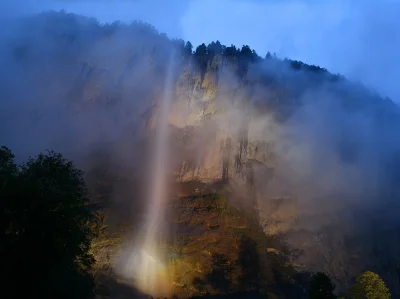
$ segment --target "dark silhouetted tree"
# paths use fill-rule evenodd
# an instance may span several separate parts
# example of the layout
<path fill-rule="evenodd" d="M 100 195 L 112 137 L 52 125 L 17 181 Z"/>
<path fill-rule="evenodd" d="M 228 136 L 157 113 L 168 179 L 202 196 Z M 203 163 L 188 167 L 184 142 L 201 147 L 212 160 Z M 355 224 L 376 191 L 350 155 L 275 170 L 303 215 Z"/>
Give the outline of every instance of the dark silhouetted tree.
<path fill-rule="evenodd" d="M 186 55 L 192 55 L 193 51 L 193 45 L 189 42 L 191 41 L 187 41 L 184 47 L 184 51 Z"/>
<path fill-rule="evenodd" d="M 255 57 L 259 57 L 258 56 L 256 53 L 255 56 L 254 55 L 253 51 L 248 45 L 244 45 L 241 49 L 239 55 L 239 65 L 238 74 L 240 78 L 244 78 L 242 77 L 247 73 L 250 62 L 251 63 L 255 61 Z"/>
<path fill-rule="evenodd" d="M 309 285 L 308 293 L 310 299 L 333 299 L 337 297 L 333 294 L 335 287 L 330 278 L 325 273 L 319 272 L 313 275 L 310 280 Z"/>
<path fill-rule="evenodd" d="M 221 43 L 220 43 L 218 39 L 215 43 L 214 50 L 216 55 L 222 55 L 223 51 L 223 47 Z"/>
<path fill-rule="evenodd" d="M 215 42 L 211 42 L 207 47 L 207 54 L 210 60 L 212 60 L 214 56 L 219 55 L 221 55 L 223 51 L 223 48 L 220 42 L 218 40 Z"/>
<path fill-rule="evenodd" d="M 200 45 L 196 48 L 194 55 L 199 58 L 205 57 L 207 54 L 207 47 L 204 43 Z"/>
<path fill-rule="evenodd" d="M 91 240 L 94 235 L 91 229 L 92 214 L 86 207 L 88 200 L 82 174 L 71 162 L 63 158 L 61 154 L 49 152 L 30 159 L 26 163 L 19 167 L 14 164 L 12 152 L 3 146 L 0 150 L 0 172 L 1 180 L 0 199 L 1 215 L 0 266 L 3 286 L 1 291 L 8 294 L 8 298 L 89 298 L 93 293 L 93 279 L 90 273 L 94 260 L 89 251 Z"/>
<path fill-rule="evenodd" d="M 253 48 L 252 53 L 252 62 L 258 62 L 262 59 Z"/>
<path fill-rule="evenodd" d="M 200 69 L 201 77 L 203 80 L 206 71 L 207 69 L 208 58 L 207 55 L 207 46 L 203 43 L 196 48 L 194 55 L 198 65 Z"/>
<path fill-rule="evenodd" d="M 237 57 L 240 52 L 236 47 L 237 46 L 232 45 L 230 46 L 225 48 L 225 49 L 223 53 L 224 56 L 228 58 L 232 58 L 230 59 Z"/>
<path fill-rule="evenodd" d="M 18 171 L 17 167 L 14 163 L 14 156 L 8 148 L 4 146 L 0 148 L 0 226 L 0 253 L 3 251 L 7 240 L 8 230 L 11 229 L 11 219 L 13 216 L 13 205 L 17 204 L 13 201 L 12 186 L 14 185 L 17 177 Z"/>

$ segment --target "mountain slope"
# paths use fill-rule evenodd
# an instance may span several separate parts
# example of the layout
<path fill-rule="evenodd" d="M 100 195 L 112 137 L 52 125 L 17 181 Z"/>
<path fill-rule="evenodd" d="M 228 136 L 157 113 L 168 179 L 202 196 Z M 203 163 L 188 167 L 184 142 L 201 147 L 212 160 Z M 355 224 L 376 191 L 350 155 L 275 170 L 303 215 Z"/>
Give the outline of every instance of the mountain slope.
<path fill-rule="evenodd" d="M 267 294 L 268 298 L 303 298 L 305 293 L 304 288 L 308 273 L 301 273 L 294 266 L 290 260 L 294 253 L 278 238 L 268 238 L 263 232 L 260 226 L 250 218 L 242 211 L 232 206 L 229 202 L 229 190 L 217 186 L 219 195 L 211 193 L 207 190 L 197 191 L 191 196 L 178 197 L 169 201 L 168 213 L 170 220 L 169 225 L 173 233 L 166 243 L 169 258 L 167 266 L 172 276 L 173 288 L 173 295 L 182 298 L 186 298 L 198 296 L 236 295 L 257 296 Z M 117 241 L 127 233 L 117 232 L 115 228 L 109 227 L 103 230 L 103 235 L 94 243 L 93 250 L 98 259 L 98 279 L 100 283 L 98 291 L 105 298 L 118 298 L 119 291 L 104 277 L 116 277 L 110 269 L 114 259 L 118 259 L 122 243 Z"/>

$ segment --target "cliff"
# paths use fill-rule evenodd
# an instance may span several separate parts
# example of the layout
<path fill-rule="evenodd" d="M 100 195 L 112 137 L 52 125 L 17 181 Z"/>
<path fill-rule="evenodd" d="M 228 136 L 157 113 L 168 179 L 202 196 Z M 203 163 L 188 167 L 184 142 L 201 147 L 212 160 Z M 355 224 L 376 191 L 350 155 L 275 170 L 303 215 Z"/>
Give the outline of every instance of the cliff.
<path fill-rule="evenodd" d="M 258 223 L 241 210 L 230 203 L 233 199 L 230 189 L 219 186 L 208 187 L 204 185 L 195 185 L 188 183 L 181 186 L 176 194 L 192 194 L 186 196 L 176 197 L 169 200 L 168 211 L 171 236 L 166 242 L 168 260 L 167 265 L 173 285 L 172 296 L 179 298 L 191 298 L 207 296 L 231 296 L 235 299 L 239 294 L 259 298 L 264 295 L 270 298 L 304 298 L 308 274 L 298 271 L 292 261 L 295 254 L 282 240 L 265 235 Z M 97 291 L 99 298 L 122 298 L 123 290 L 130 290 L 127 294 L 140 297 L 140 292 L 136 291 L 130 281 L 118 281 L 118 277 L 114 272 L 112 267 L 119 258 L 123 244 L 122 240 L 136 229 L 118 225 L 104 228 L 101 235 L 93 245 L 93 250 L 98 260 L 96 273 L 98 281 Z M 219 193 L 208 193 L 215 189 Z"/>

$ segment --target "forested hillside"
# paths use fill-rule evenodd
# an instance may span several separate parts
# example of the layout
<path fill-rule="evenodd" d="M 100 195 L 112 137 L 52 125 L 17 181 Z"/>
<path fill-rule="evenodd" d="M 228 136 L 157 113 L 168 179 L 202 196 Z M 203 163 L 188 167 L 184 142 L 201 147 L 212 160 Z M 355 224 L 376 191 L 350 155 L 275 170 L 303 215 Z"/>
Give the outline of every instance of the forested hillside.
<path fill-rule="evenodd" d="M 257 223 L 255 230 L 263 231 L 268 240 L 276 238 L 290 249 L 290 255 L 276 260 L 290 262 L 290 266 L 272 268 L 293 273 L 320 271 L 327 273 L 337 285 L 337 291 L 346 293 L 356 276 L 367 270 L 375 271 L 386 281 L 393 295 L 400 293 L 399 218 L 397 214 L 400 182 L 400 109 L 391 100 L 326 69 L 270 54 L 262 58 L 249 46 L 226 46 L 217 41 L 195 47 L 188 41 L 171 39 L 151 26 L 140 22 L 99 24 L 96 20 L 63 12 L 47 12 L 41 14 L 10 21 L 2 26 L 9 29 L 0 32 L 0 143 L 11 147 L 19 160 L 48 149 L 61 152 L 85 170 L 90 197 L 103 221 L 104 236 L 112 236 L 117 229 L 120 234 L 108 244 L 128 233 L 126 228 L 138 221 L 151 158 L 149 151 L 153 141 L 154 127 L 169 68 L 173 68 L 174 99 L 169 120 L 171 131 L 171 182 L 180 185 L 201 184 L 181 194 L 171 192 L 171 199 L 195 196 L 193 204 L 212 194 L 226 194 L 230 204 Z M 224 223 L 215 230 L 234 239 L 251 225 L 237 229 Z M 211 213 L 199 216 L 197 225 L 212 230 Z M 189 295 L 203 295 L 207 292 L 197 289 Z M 106 256 L 105 251 L 117 252 L 100 246 L 99 252 Z M 205 186 L 213 186 L 210 192 L 198 191 Z M 271 272 L 266 271 L 267 281 L 272 283 Z M 276 253 L 274 248 L 262 245 L 270 250 L 269 255 Z M 281 288 L 274 288 L 275 294 L 281 293 Z M 205 235 L 213 238 L 214 231 Z M 223 291 L 214 287 L 215 294 Z"/>

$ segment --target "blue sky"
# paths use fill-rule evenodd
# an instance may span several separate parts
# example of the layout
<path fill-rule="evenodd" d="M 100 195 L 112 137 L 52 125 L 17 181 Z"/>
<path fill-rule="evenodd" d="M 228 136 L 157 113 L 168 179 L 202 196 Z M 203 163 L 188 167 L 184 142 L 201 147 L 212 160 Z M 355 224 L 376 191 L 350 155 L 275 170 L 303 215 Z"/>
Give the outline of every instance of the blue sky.
<path fill-rule="evenodd" d="M 102 22 L 111 22 L 118 19 L 127 22 L 138 19 L 151 23 L 161 31 L 172 37 L 178 37 L 192 41 L 194 45 L 218 39 L 224 44 L 249 45 L 261 55 L 265 55 L 266 51 L 276 52 L 279 57 L 287 57 L 322 66 L 333 72 L 339 72 L 354 80 L 360 80 L 396 101 L 400 101 L 400 86 L 398 77 L 400 69 L 400 0 L 234 0 L 20 0 L 2 0 L 0 7 L 8 15 L 24 12 L 36 12 L 49 9 L 64 9 L 68 11 L 96 17 Z"/>

